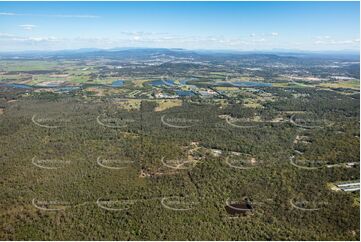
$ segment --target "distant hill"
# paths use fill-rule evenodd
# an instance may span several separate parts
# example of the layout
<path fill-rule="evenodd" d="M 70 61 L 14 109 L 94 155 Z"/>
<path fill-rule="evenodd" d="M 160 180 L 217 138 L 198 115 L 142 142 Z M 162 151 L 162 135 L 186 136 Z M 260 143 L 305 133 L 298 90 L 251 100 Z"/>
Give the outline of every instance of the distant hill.
<path fill-rule="evenodd" d="M 296 51 L 277 50 L 273 51 L 244 51 L 218 50 L 189 50 L 183 49 L 151 48 L 119 48 L 107 49 L 86 48 L 84 49 L 51 51 L 36 51 L 14 52 L 4 52 L 0 53 L 0 58 L 5 59 L 9 58 L 14 59 L 27 59 L 50 58 L 59 58 L 63 59 L 70 58 L 74 59 L 91 58 L 130 59 L 131 60 L 167 57 L 170 58 L 188 58 L 195 61 L 210 60 L 214 59 L 219 61 L 225 59 L 229 60 L 242 58 L 243 59 L 251 58 L 259 60 L 272 59 L 276 60 L 279 59 L 296 57 L 299 58 L 321 58 L 348 59 L 359 60 L 359 55 L 357 52 L 343 51 L 324 52 Z"/>

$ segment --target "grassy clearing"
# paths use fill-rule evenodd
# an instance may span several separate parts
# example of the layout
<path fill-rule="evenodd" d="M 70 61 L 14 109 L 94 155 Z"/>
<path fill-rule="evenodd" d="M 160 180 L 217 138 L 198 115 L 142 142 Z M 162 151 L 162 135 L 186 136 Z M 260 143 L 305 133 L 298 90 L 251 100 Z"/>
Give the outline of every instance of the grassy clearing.
<path fill-rule="evenodd" d="M 14 61 L 1 61 L 0 64 L 1 68 L 0 69 L 2 71 L 28 71 L 47 70 L 55 70 L 58 66 L 59 65 L 55 62 L 41 61 L 20 61 L 22 62 Z"/>
<path fill-rule="evenodd" d="M 358 80 L 349 80 L 351 81 L 346 81 L 338 82 L 322 83 L 319 85 L 320 87 L 337 88 L 345 88 L 356 89 L 360 89 L 360 81 Z"/>
<path fill-rule="evenodd" d="M 133 83 L 135 87 L 143 87 L 143 84 L 149 80 L 133 80 L 132 83 Z"/>
<path fill-rule="evenodd" d="M 89 80 L 89 76 L 72 76 L 67 80 L 71 82 L 81 83 L 88 82 Z"/>
<path fill-rule="evenodd" d="M 281 83 L 277 82 L 279 83 L 275 83 L 271 84 L 274 86 L 272 87 L 289 87 L 289 83 Z"/>
<path fill-rule="evenodd" d="M 172 99 L 168 99 L 166 100 L 158 100 L 156 101 L 158 105 L 155 109 L 156 112 L 158 112 L 166 110 L 173 107 L 177 107 L 182 106 L 182 100 Z"/>
<path fill-rule="evenodd" d="M 219 91 L 239 91 L 239 88 L 237 87 L 216 87 L 215 89 Z"/>
<path fill-rule="evenodd" d="M 254 108 L 262 108 L 263 106 L 258 102 L 257 102 L 253 99 L 248 98 L 244 100 L 244 105 L 245 107 Z"/>
<path fill-rule="evenodd" d="M 88 92 L 94 93 L 92 95 L 99 97 L 101 96 L 105 96 L 106 89 L 104 88 L 102 88 L 90 87 L 85 90 Z"/>
<path fill-rule="evenodd" d="M 119 102 L 120 107 L 127 110 L 139 110 L 140 108 L 140 107 L 142 100 L 140 99 L 129 99 Z"/>

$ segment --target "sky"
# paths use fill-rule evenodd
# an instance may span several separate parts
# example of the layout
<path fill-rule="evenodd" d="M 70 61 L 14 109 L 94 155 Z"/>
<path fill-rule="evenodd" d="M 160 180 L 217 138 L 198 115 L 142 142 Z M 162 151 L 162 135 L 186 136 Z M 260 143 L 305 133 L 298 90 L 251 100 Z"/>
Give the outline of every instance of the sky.
<path fill-rule="evenodd" d="M 276 50 L 282 49 L 320 51 L 359 50 L 360 42 L 360 2 L 0 2 L 0 51 L 63 50 L 61 49 L 142 47 L 229 50 L 247 51 Z"/>

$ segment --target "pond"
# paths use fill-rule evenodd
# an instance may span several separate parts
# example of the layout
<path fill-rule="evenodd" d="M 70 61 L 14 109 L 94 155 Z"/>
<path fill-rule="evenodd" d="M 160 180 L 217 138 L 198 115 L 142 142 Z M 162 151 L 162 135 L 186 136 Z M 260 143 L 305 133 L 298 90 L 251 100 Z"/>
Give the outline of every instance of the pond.
<path fill-rule="evenodd" d="M 175 80 L 157 80 L 150 82 L 150 85 L 158 87 L 165 86 L 170 86 L 172 87 L 178 85 L 173 81 Z"/>
<path fill-rule="evenodd" d="M 118 87 L 122 87 L 124 85 L 124 81 L 122 80 L 115 80 L 117 81 L 113 81 L 111 85 L 113 87 L 117 88 Z"/>
<path fill-rule="evenodd" d="M 177 90 L 175 91 L 178 96 L 182 97 L 195 96 L 194 92 L 185 90 Z"/>

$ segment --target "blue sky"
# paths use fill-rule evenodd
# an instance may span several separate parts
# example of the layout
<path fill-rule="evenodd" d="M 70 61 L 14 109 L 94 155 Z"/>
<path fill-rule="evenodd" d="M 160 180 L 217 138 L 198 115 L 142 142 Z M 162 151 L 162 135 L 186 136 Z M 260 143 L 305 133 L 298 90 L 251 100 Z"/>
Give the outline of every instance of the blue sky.
<path fill-rule="evenodd" d="M 360 43 L 360 9 L 359 2 L 0 2 L 0 51 L 73 49 L 82 48 L 148 47 L 200 49 L 264 50 L 283 49 L 314 50 L 358 50 Z"/>

